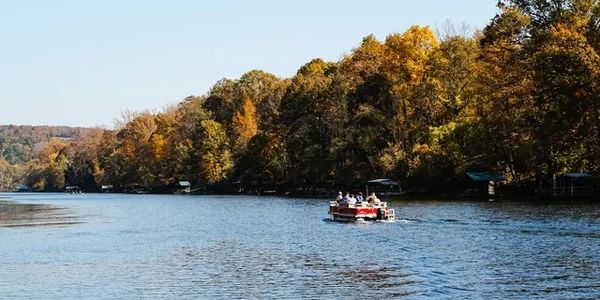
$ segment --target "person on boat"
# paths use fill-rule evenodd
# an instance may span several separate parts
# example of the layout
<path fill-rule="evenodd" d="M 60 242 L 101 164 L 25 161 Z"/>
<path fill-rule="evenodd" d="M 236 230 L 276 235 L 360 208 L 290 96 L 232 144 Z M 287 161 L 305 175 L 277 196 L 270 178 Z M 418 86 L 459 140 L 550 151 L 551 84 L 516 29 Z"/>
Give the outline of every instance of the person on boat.
<path fill-rule="evenodd" d="M 364 200 L 364 198 L 362 192 L 358 192 L 358 193 L 356 197 L 356 201 L 359 202 L 363 202 Z"/>
<path fill-rule="evenodd" d="M 372 204 L 377 204 L 381 202 L 377 197 L 375 193 L 376 192 L 372 192 L 370 196 L 367 197 L 367 201 Z"/>
<path fill-rule="evenodd" d="M 349 198 L 348 199 L 348 205 L 355 205 L 357 201 L 353 194 L 350 194 Z"/>
<path fill-rule="evenodd" d="M 343 198 L 342 193 L 343 192 L 339 191 L 337 196 L 336 198 L 336 202 L 338 203 L 342 203 Z"/>
<path fill-rule="evenodd" d="M 346 205 L 348 204 L 348 200 L 350 197 L 350 196 L 348 193 L 342 198 L 341 203 L 342 204 Z"/>

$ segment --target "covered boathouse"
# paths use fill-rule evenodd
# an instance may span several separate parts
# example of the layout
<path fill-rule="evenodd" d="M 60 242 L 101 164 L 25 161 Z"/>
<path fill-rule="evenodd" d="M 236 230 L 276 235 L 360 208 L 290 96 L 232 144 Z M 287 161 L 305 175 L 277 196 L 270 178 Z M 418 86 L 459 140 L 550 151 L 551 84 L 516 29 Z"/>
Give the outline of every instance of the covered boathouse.
<path fill-rule="evenodd" d="M 463 196 L 470 198 L 486 197 L 490 198 L 494 198 L 498 196 L 496 189 L 498 182 L 502 182 L 506 180 L 505 176 L 501 174 L 496 172 L 483 171 L 481 172 L 467 172 L 468 183 L 465 189 Z"/>
<path fill-rule="evenodd" d="M 571 199 L 590 198 L 594 196 L 596 191 L 595 190 L 592 177 L 590 174 L 578 172 L 571 172 L 552 177 L 552 181 L 548 183 L 540 182 L 540 186 L 536 190 L 536 195 L 539 197 L 548 198 Z"/>

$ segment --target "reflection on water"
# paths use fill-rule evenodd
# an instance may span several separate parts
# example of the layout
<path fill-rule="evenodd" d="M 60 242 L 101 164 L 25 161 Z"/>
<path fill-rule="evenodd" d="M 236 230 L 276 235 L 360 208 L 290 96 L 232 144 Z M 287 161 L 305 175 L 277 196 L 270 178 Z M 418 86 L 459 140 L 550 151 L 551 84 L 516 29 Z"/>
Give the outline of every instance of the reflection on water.
<path fill-rule="evenodd" d="M 17 227 L 40 226 L 63 226 L 81 223 L 74 218 L 76 217 L 66 214 L 65 209 L 56 206 L 44 204 L 24 204 L 12 202 L 10 201 L 0 200 L 0 227 Z"/>
<path fill-rule="evenodd" d="M 397 222 L 356 224 L 331 222 L 327 217 L 327 200 L 219 196 L 99 195 L 30 194 L 26 195 L 11 195 L 11 202 L 0 202 L 0 295 L 4 298 L 29 299 L 299 299 L 536 299 L 600 299 L 600 204 L 545 205 L 502 202 L 445 202 L 421 201 L 391 202 L 399 218 Z M 15 228 L 5 226 L 57 224 L 74 224 L 70 226 L 27 226 Z"/>

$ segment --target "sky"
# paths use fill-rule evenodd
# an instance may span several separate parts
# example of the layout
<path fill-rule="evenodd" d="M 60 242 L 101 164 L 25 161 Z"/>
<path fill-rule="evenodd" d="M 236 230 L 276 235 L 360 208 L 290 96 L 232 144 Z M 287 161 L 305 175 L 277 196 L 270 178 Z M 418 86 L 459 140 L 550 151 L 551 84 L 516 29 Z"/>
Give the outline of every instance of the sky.
<path fill-rule="evenodd" d="M 412 25 L 429 25 L 434 29 L 443 27 L 444 23 L 466 24 L 474 28 L 483 28 L 497 12 L 496 0 L 394 0 L 326 0 L 282 1 L 258 0 L 254 1 L 152 0 L 52 0 L 0 0 L 0 124 L 38 125 L 98 126 L 111 128 L 123 111 L 161 110 L 180 101 L 188 95 L 203 95 L 221 78 L 238 78 L 247 71 L 260 69 L 280 77 L 292 77 L 300 66 L 317 57 L 331 61 L 337 61 L 359 44 L 363 37 L 372 34 L 382 41 L 389 34 L 404 31 Z"/>

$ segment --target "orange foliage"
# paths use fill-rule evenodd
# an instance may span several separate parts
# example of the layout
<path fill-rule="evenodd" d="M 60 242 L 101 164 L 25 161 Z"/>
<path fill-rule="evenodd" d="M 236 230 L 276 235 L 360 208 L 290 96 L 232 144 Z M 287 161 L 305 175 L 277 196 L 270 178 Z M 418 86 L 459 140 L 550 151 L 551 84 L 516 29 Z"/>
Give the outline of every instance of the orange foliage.
<path fill-rule="evenodd" d="M 245 146 L 252 137 L 257 134 L 258 130 L 258 124 L 256 114 L 256 109 L 252 102 L 249 98 L 246 98 L 240 110 L 234 114 L 232 121 L 232 126 L 235 133 L 237 137 L 236 146 L 241 147 Z"/>

